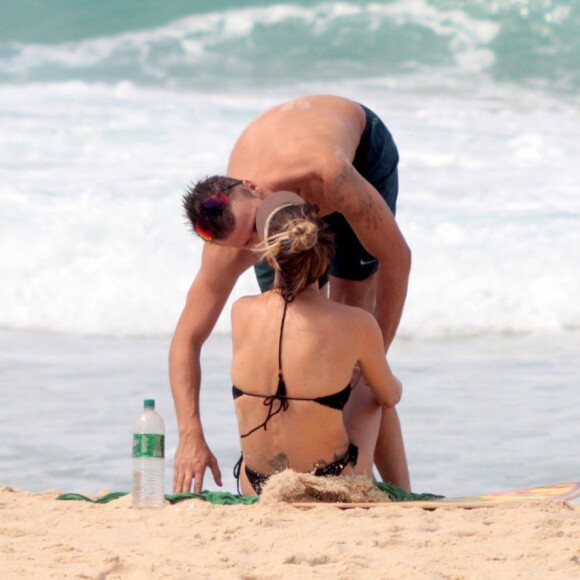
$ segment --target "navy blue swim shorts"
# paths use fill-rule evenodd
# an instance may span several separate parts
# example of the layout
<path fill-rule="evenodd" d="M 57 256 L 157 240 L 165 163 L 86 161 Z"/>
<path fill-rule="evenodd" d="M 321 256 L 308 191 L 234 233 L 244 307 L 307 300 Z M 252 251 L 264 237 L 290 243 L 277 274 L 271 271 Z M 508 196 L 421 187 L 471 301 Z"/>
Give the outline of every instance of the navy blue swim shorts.
<path fill-rule="evenodd" d="M 366 124 L 352 164 L 362 176 L 375 187 L 395 216 L 398 191 L 398 176 L 397 167 L 399 159 L 398 151 L 391 134 L 378 116 L 368 108 L 361 105 L 366 115 Z M 330 225 L 335 237 L 336 252 L 330 270 L 332 276 L 343 279 L 360 281 L 366 279 L 378 270 L 378 260 L 366 251 L 342 214 L 334 213 L 322 218 Z M 262 292 L 272 289 L 274 278 L 274 271 L 264 260 L 254 266 L 257 279 Z"/>

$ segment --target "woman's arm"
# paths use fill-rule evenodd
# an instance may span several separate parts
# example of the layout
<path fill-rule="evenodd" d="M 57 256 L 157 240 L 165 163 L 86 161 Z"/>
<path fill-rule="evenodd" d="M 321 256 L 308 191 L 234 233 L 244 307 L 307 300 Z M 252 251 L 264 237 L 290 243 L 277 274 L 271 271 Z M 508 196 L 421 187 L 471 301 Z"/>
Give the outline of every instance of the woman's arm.
<path fill-rule="evenodd" d="M 360 333 L 358 343 L 360 347 L 360 353 L 358 362 L 365 380 L 379 402 L 386 407 L 392 408 L 401 400 L 402 388 L 401 382 L 393 375 L 384 353 L 383 338 L 381 330 L 375 318 L 367 312 L 361 310 L 359 314 L 360 318 Z"/>

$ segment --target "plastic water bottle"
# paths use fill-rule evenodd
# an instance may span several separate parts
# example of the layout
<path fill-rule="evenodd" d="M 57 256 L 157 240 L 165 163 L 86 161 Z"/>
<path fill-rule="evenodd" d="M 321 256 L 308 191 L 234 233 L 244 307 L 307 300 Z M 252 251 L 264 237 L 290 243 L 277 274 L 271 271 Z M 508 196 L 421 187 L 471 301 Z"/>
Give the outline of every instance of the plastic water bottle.
<path fill-rule="evenodd" d="M 145 399 L 143 411 L 134 424 L 132 456 L 133 466 L 133 481 L 132 502 L 133 508 L 164 508 L 164 451 L 165 427 L 163 419 L 155 410 L 155 401 L 151 399 Z"/>

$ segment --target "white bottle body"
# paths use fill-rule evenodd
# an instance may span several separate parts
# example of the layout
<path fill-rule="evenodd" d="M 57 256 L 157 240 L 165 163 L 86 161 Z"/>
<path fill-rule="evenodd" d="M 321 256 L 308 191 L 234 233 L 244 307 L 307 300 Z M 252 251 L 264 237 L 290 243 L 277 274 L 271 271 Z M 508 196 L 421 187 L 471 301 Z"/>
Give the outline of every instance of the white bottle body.
<path fill-rule="evenodd" d="M 149 508 L 156 509 L 164 507 L 164 488 L 165 470 L 164 447 L 165 427 L 162 417 L 151 407 L 145 407 L 143 411 L 134 424 L 133 433 L 133 481 L 132 502 L 133 508 Z"/>

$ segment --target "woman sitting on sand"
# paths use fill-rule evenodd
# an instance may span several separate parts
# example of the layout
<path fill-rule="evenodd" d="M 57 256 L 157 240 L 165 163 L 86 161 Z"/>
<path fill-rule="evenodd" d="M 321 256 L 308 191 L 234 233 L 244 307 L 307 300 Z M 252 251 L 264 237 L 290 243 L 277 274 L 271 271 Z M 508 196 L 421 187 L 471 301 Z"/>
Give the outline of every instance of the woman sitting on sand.
<path fill-rule="evenodd" d="M 345 474 L 366 474 L 372 478 L 373 456 L 379 429 L 381 405 L 393 408 L 401 398 L 401 384 L 391 371 L 385 358 L 381 331 L 374 317 L 362 309 L 333 302 L 319 292 L 318 280 L 327 275 L 334 250 L 331 232 L 318 215 L 317 207 L 304 202 L 299 196 L 289 192 L 280 192 L 270 195 L 259 208 L 256 218 L 256 228 L 262 242 L 256 249 L 276 271 L 275 288 L 260 295 L 244 297 L 235 302 L 232 309 L 233 360 L 231 374 L 242 452 L 235 473 L 243 495 L 256 495 L 270 476 L 285 469 L 325 476 Z M 354 368 L 359 368 L 370 387 L 364 428 L 349 432 L 349 399 Z M 368 389 L 361 380 L 355 388 Z"/>

